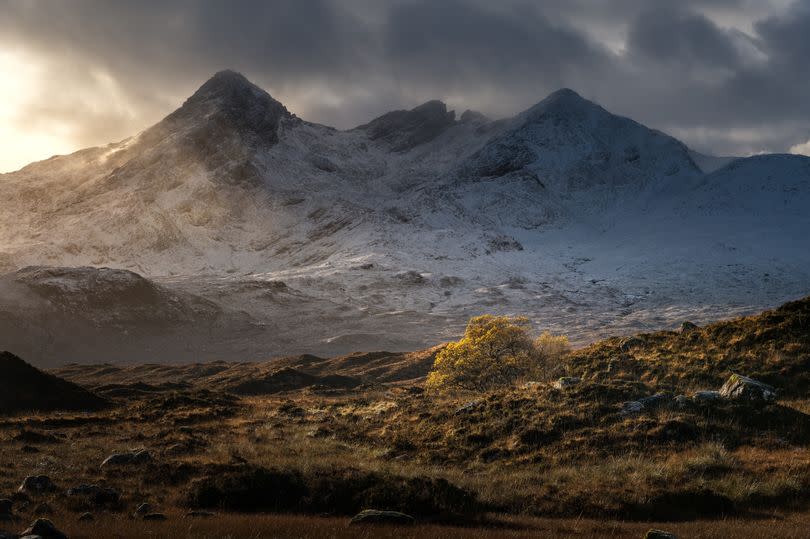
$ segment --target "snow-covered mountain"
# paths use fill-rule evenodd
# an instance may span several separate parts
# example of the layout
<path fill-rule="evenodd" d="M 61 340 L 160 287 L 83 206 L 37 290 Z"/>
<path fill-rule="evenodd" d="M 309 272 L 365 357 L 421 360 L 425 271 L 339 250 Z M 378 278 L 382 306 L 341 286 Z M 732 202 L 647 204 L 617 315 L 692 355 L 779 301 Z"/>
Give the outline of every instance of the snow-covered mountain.
<path fill-rule="evenodd" d="M 166 289 L 214 302 L 224 313 L 241 312 L 259 327 L 282 329 L 231 349 L 253 357 L 312 351 L 338 353 L 360 348 L 420 346 L 454 335 L 467 316 L 485 311 L 523 313 L 535 317 L 539 324 L 584 339 L 606 333 L 755 310 L 809 292 L 810 158 L 773 155 L 734 160 L 699 155 L 674 138 L 613 114 L 564 88 L 511 119 L 493 121 L 471 110 L 457 116 L 438 100 L 384 115 L 345 132 L 304 121 L 238 73 L 219 72 L 166 119 L 128 140 L 35 163 L 0 179 L 0 267 L 10 272 L 29 265 L 114 267 L 139 272 Z M 279 302 L 278 293 L 264 294 L 267 283 L 281 283 L 295 301 Z"/>

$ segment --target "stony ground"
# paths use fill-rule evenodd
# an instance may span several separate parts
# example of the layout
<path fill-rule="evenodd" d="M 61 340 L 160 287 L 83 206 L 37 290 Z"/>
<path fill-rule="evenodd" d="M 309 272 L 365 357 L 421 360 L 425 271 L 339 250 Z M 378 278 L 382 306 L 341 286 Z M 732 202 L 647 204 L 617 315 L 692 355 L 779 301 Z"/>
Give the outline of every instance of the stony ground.
<path fill-rule="evenodd" d="M 808 300 L 757 316 L 696 328 L 604 341 L 574 352 L 549 378 L 483 394 L 434 395 L 424 391 L 422 377 L 433 353 L 360 355 L 324 360 L 312 357 L 286 358 L 283 372 L 255 365 L 92 367 L 69 366 L 55 372 L 92 390 L 112 405 L 94 412 L 8 412 L 0 421 L 0 497 L 12 500 L 12 522 L 0 522 L 0 530 L 20 532 L 38 516 L 46 516 L 72 537 L 436 537 L 639 537 L 652 525 L 680 533 L 682 537 L 804 537 L 807 529 L 810 492 L 810 397 L 804 367 L 808 355 Z M 348 528 L 350 516 L 368 507 L 401 511 L 417 517 L 414 528 Z M 776 388 L 775 399 L 737 399 L 715 394 L 734 371 L 747 374 Z M 252 377 L 262 383 L 244 385 Z M 88 512 L 94 520 L 79 521 Z"/>

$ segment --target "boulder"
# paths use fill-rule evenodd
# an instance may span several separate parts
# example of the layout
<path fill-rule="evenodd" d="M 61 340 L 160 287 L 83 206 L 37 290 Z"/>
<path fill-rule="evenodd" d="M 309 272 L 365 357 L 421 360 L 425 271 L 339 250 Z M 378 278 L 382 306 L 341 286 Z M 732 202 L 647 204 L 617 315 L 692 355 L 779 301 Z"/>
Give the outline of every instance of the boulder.
<path fill-rule="evenodd" d="M 380 524 L 404 526 L 405 525 L 412 525 L 416 522 L 412 516 L 402 513 L 394 511 L 387 511 L 373 510 L 369 509 L 361 512 L 353 517 L 350 521 L 350 525 Z"/>
<path fill-rule="evenodd" d="M 94 520 L 94 516 L 93 514 L 89 512 L 85 512 L 80 515 L 78 519 L 81 522 L 87 522 L 92 521 Z"/>
<path fill-rule="evenodd" d="M 719 391 L 720 396 L 727 399 L 754 402 L 770 402 L 776 400 L 776 392 L 775 388 L 769 385 L 751 378 L 737 374 L 732 374 Z"/>
<path fill-rule="evenodd" d="M 30 527 L 19 534 L 23 537 L 28 536 L 38 536 L 44 539 L 67 539 L 67 537 L 64 533 L 57 529 L 53 522 L 47 519 L 39 518 Z"/>
<path fill-rule="evenodd" d="M 163 521 L 167 520 L 167 517 L 162 513 L 150 513 L 143 515 L 142 519 L 145 521 Z"/>
<path fill-rule="evenodd" d="M 102 467 L 119 466 L 138 465 L 147 463 L 153 460 L 151 453 L 143 448 L 122 453 L 115 453 L 107 457 L 101 464 Z"/>
<path fill-rule="evenodd" d="M 638 402 L 642 404 L 643 408 L 648 409 L 656 409 L 664 406 L 672 402 L 672 395 L 667 393 L 657 393 L 651 396 L 638 399 Z"/>
<path fill-rule="evenodd" d="M 37 476 L 27 476 L 18 489 L 18 492 L 29 494 L 38 494 L 46 492 L 50 492 L 57 489 L 49 477 L 44 475 L 39 475 Z"/>
<path fill-rule="evenodd" d="M 561 377 L 552 384 L 553 387 L 561 390 L 578 385 L 581 381 L 581 378 L 577 377 Z"/>
<path fill-rule="evenodd" d="M 664 531 L 656 529 L 649 529 L 645 534 L 642 539 L 677 539 L 676 535 L 669 532 Z"/>
<path fill-rule="evenodd" d="M 719 391 L 707 390 L 703 390 L 695 393 L 690 398 L 695 402 L 703 404 L 713 402 L 722 398 Z"/>
<path fill-rule="evenodd" d="M 637 401 L 627 401 L 622 403 L 620 412 L 620 415 L 626 416 L 633 415 L 639 413 L 644 410 L 644 406 L 641 402 Z"/>

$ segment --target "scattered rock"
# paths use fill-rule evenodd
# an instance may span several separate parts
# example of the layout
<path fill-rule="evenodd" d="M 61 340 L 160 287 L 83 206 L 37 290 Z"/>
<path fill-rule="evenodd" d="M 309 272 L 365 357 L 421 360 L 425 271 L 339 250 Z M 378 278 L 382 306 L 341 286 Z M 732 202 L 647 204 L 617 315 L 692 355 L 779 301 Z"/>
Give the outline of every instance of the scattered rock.
<path fill-rule="evenodd" d="M 167 517 L 162 513 L 149 513 L 145 515 L 141 518 L 145 521 L 163 521 L 167 520 Z"/>
<path fill-rule="evenodd" d="M 656 409 L 661 407 L 672 401 L 672 395 L 667 393 L 657 393 L 651 396 L 638 399 L 638 402 L 642 404 L 643 408 L 650 409 Z"/>
<path fill-rule="evenodd" d="M 44 539 L 67 539 L 67 537 L 64 533 L 57 529 L 53 522 L 47 519 L 39 518 L 32 525 L 20 534 L 22 537 L 29 536 L 38 536 Z"/>
<path fill-rule="evenodd" d="M 78 517 L 79 522 L 85 522 L 92 521 L 94 520 L 94 516 L 91 512 L 86 512 L 82 514 Z"/>
<path fill-rule="evenodd" d="M 44 475 L 37 476 L 27 476 L 18 489 L 18 492 L 30 494 L 37 494 L 54 491 L 56 488 L 49 477 Z"/>
<path fill-rule="evenodd" d="M 732 374 L 719 391 L 720 396 L 727 399 L 757 402 L 769 402 L 776 400 L 776 392 L 775 388 L 769 385 L 751 378 L 737 374 Z"/>
<path fill-rule="evenodd" d="M 107 457 L 101 464 L 102 467 L 117 466 L 138 465 L 147 463 L 153 460 L 151 453 L 144 449 L 140 449 L 122 453 L 115 453 Z"/>
<path fill-rule="evenodd" d="M 644 410 L 644 405 L 638 401 L 628 401 L 622 403 L 621 408 L 620 415 L 626 416 L 633 415 L 639 413 Z"/>
<path fill-rule="evenodd" d="M 117 504 L 120 499 L 120 495 L 115 489 L 103 487 L 96 485 L 88 485 L 84 484 L 67 490 L 67 496 L 78 496 L 86 498 L 89 502 L 95 505 L 110 505 Z"/>
<path fill-rule="evenodd" d="M 365 510 L 351 518 L 350 525 L 377 524 L 400 525 L 412 525 L 416 522 L 412 516 L 402 513 L 394 511 Z"/>
<path fill-rule="evenodd" d="M 642 539 L 677 539 L 677 536 L 669 532 L 664 531 L 656 529 L 649 529 L 645 534 Z"/>
<path fill-rule="evenodd" d="M 581 378 L 577 377 L 561 377 L 552 384 L 553 387 L 561 390 L 578 385 L 581 381 Z"/>
<path fill-rule="evenodd" d="M 695 402 L 704 404 L 712 402 L 718 400 L 722 398 L 719 391 L 709 390 L 702 390 L 704 391 L 699 391 L 693 394 L 691 398 Z"/>

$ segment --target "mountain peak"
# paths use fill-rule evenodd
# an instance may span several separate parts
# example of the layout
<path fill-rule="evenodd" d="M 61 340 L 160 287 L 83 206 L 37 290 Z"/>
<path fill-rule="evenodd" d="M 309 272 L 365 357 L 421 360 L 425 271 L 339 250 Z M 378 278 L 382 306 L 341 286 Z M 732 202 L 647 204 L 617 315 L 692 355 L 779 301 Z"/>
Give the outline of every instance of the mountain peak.
<path fill-rule="evenodd" d="M 214 100 L 225 102 L 239 102 L 244 104 L 254 100 L 277 102 L 264 90 L 250 81 L 242 74 L 232 70 L 224 70 L 216 73 L 201 86 L 186 102 L 184 106 L 190 103 L 204 102 Z"/>
<path fill-rule="evenodd" d="M 211 132 L 215 138 L 220 138 L 227 132 L 273 145 L 278 139 L 278 128 L 283 119 L 295 118 L 284 106 L 264 90 L 251 82 L 244 75 L 232 70 L 224 70 L 218 72 L 209 79 L 174 112 L 158 125 L 172 131 L 189 129 L 200 131 Z"/>
<path fill-rule="evenodd" d="M 557 117 L 580 118 L 598 113 L 610 114 L 596 103 L 595 103 L 584 98 L 572 89 L 566 88 L 562 88 L 550 94 L 544 99 L 524 112 L 521 116 L 529 121 L 533 121 L 543 116 L 552 115 Z"/>
<path fill-rule="evenodd" d="M 357 128 L 367 131 L 370 140 L 380 140 L 388 143 L 393 151 L 407 151 L 418 145 L 431 141 L 455 123 L 455 111 L 448 111 L 446 104 L 438 100 L 431 100 L 409 110 L 396 110 L 385 114 Z"/>

